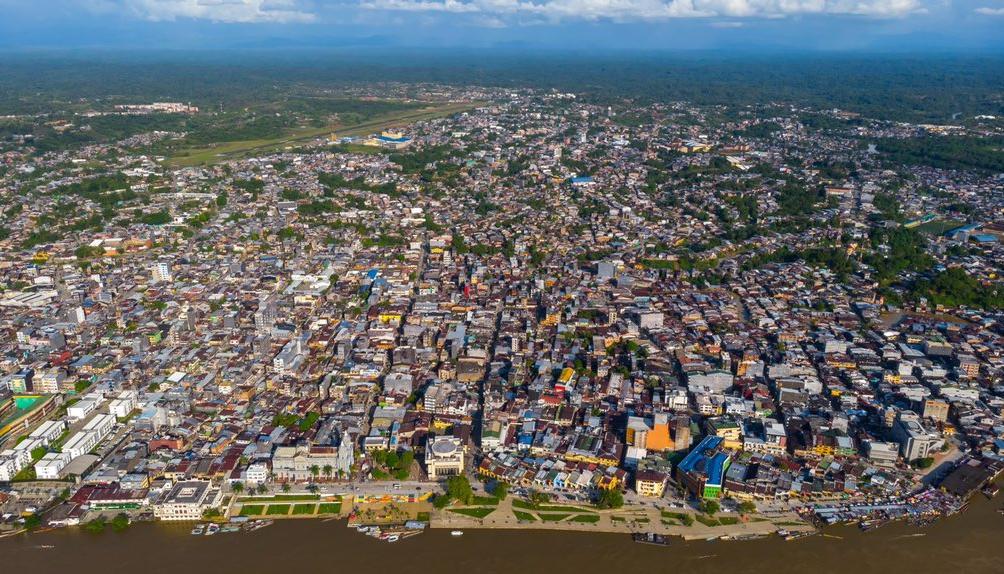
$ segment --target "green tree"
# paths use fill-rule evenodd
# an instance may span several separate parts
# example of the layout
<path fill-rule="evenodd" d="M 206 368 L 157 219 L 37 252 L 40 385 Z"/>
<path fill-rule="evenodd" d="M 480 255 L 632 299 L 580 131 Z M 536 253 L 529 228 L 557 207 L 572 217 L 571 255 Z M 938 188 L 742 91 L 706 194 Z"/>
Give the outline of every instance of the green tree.
<path fill-rule="evenodd" d="M 616 509 L 622 507 L 624 503 L 623 493 L 619 489 L 613 488 L 615 489 L 605 489 L 601 491 L 597 500 L 596 506 L 601 509 Z"/>
<path fill-rule="evenodd" d="M 706 499 L 701 501 L 700 506 L 701 511 L 711 516 L 718 512 L 720 509 L 720 505 L 717 500 Z"/>
<path fill-rule="evenodd" d="M 124 513 L 119 513 L 110 521 L 110 525 L 115 532 L 121 532 L 125 530 L 129 527 L 130 523 L 129 516 Z"/>
<path fill-rule="evenodd" d="M 498 500 L 505 500 L 508 494 L 509 489 L 509 485 L 505 482 L 499 481 L 495 485 L 493 493 Z"/>
<path fill-rule="evenodd" d="M 458 501 L 464 504 L 469 504 L 473 501 L 474 495 L 473 490 L 469 481 L 466 476 L 460 475 L 456 475 L 448 478 L 446 485 L 446 491 L 450 498 Z"/>

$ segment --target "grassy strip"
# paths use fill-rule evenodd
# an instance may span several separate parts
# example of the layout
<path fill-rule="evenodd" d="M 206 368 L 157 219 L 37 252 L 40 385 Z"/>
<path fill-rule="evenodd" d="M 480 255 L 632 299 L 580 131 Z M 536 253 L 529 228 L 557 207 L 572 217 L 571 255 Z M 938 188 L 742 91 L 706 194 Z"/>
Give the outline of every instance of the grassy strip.
<path fill-rule="evenodd" d="M 705 525 L 710 527 L 719 526 L 720 524 L 718 520 L 712 517 L 703 514 L 695 515 L 695 519 L 699 522 Z"/>
<path fill-rule="evenodd" d="M 529 510 L 552 512 L 575 512 L 594 513 L 595 511 L 591 509 L 578 506 L 568 505 L 554 505 L 544 504 L 537 506 L 535 506 L 529 502 L 521 499 L 514 499 L 512 503 L 514 507 Z"/>
<path fill-rule="evenodd" d="M 288 504 L 272 504 L 267 506 L 266 513 L 268 515 L 289 515 L 290 505 Z"/>
<path fill-rule="evenodd" d="M 316 514 L 317 506 L 316 504 L 297 504 L 293 506 L 292 515 L 311 515 Z"/>
<path fill-rule="evenodd" d="M 263 514 L 266 506 L 260 505 L 245 505 L 241 507 L 240 516 L 259 516 Z"/>
<path fill-rule="evenodd" d="M 541 513 L 539 515 L 542 520 L 546 522 L 558 522 L 567 518 L 572 515 L 567 513 L 563 513 L 551 514 Z"/>
<path fill-rule="evenodd" d="M 569 519 L 570 522 L 591 523 L 596 523 L 600 520 L 600 516 L 595 514 L 584 514 L 582 515 L 576 515 Z"/>
<path fill-rule="evenodd" d="M 483 518 L 495 511 L 495 508 L 459 508 L 457 509 L 449 509 L 450 512 L 475 518 Z"/>
<path fill-rule="evenodd" d="M 322 503 L 318 505 L 318 514 L 339 514 L 341 509 L 341 503 Z"/>
<path fill-rule="evenodd" d="M 733 525 L 737 524 L 741 520 L 737 517 L 731 516 L 723 516 L 718 519 L 721 525 Z"/>
<path fill-rule="evenodd" d="M 520 521 L 530 522 L 534 522 L 537 520 L 534 515 L 526 512 L 517 511 L 513 511 L 516 518 Z"/>
<path fill-rule="evenodd" d="M 280 501 L 288 501 L 292 502 L 299 501 L 316 501 L 320 500 L 320 495 L 304 494 L 282 494 L 269 497 L 262 496 L 260 497 L 243 497 L 238 499 L 238 502 L 242 503 L 249 502 L 264 502 L 266 503 Z"/>

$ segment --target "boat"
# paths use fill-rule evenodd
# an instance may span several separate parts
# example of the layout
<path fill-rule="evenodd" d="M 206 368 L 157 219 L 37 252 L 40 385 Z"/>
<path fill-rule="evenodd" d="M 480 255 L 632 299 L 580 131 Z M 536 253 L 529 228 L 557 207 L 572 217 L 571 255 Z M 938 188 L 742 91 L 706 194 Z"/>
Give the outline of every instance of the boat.
<path fill-rule="evenodd" d="M 198 536 L 199 535 L 203 535 L 205 530 L 205 526 L 201 524 L 198 524 L 194 527 L 193 527 L 190 533 L 192 535 Z"/>
<path fill-rule="evenodd" d="M 635 542 L 654 545 L 665 546 L 669 546 L 669 538 L 666 536 L 650 532 L 646 533 L 636 533 L 632 534 L 632 538 Z"/>
<path fill-rule="evenodd" d="M 208 525 L 208 526 L 204 535 L 209 536 L 217 534 L 220 530 L 220 526 L 218 524 L 212 523 Z"/>
<path fill-rule="evenodd" d="M 241 531 L 241 527 L 237 525 L 224 525 L 220 530 L 221 533 L 233 533 Z"/>
<path fill-rule="evenodd" d="M 809 530 L 805 531 L 790 532 L 784 537 L 784 541 L 790 541 L 815 535 L 818 531 Z"/>
<path fill-rule="evenodd" d="M 998 494 L 1000 488 L 995 484 L 991 483 L 984 487 L 981 491 L 983 495 L 989 499 L 991 499 Z"/>
<path fill-rule="evenodd" d="M 254 520 L 247 523 L 246 526 L 247 531 L 252 532 L 260 529 L 270 525 L 274 523 L 274 521 L 270 519 L 261 519 L 259 520 Z"/>
<path fill-rule="evenodd" d="M 459 530 L 453 530 L 455 531 L 451 531 L 451 536 L 453 536 L 458 537 L 463 535 L 464 533 L 463 531 Z"/>
<path fill-rule="evenodd" d="M 401 537 L 397 534 L 392 534 L 388 536 L 386 540 L 389 542 L 397 542 L 400 538 Z"/>

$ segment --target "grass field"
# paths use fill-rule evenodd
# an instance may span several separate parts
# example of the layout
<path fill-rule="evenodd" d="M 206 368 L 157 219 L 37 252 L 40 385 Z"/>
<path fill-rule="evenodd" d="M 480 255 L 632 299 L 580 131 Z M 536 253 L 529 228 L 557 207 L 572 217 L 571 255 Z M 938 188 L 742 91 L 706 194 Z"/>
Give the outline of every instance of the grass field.
<path fill-rule="evenodd" d="M 451 512 L 475 518 L 483 518 L 495 511 L 495 508 L 461 508 L 457 509 L 449 509 L 449 512 Z"/>
<path fill-rule="evenodd" d="M 297 504 L 293 506 L 292 515 L 312 515 L 316 513 L 317 504 Z"/>
<path fill-rule="evenodd" d="M 965 225 L 966 223 L 958 220 L 937 220 L 922 224 L 914 229 L 919 232 L 934 235 L 940 235 L 952 229 Z"/>
<path fill-rule="evenodd" d="M 247 497 L 239 498 L 238 502 L 244 503 L 249 502 L 263 502 L 267 503 L 279 501 L 316 501 L 320 500 L 320 495 L 306 494 L 290 494 L 288 495 L 278 495 L 271 497 Z"/>
<path fill-rule="evenodd" d="M 290 504 L 272 504 L 267 506 L 266 513 L 268 515 L 288 515 L 290 508 Z"/>
<path fill-rule="evenodd" d="M 520 511 L 513 511 L 516 518 L 521 521 L 528 522 L 535 522 L 536 520 L 535 516 L 529 513 Z"/>
<path fill-rule="evenodd" d="M 562 505 L 544 504 L 537 506 L 533 506 L 530 502 L 516 498 L 512 503 L 514 508 L 550 512 L 571 512 L 569 511 L 591 513 L 596 512 L 591 509 L 578 506 L 568 505 Z"/>
<path fill-rule="evenodd" d="M 186 148 L 175 153 L 166 163 L 171 167 L 186 167 L 211 164 L 216 162 L 243 157 L 248 155 L 280 150 L 287 146 L 308 141 L 334 133 L 336 137 L 362 136 L 421 121 L 450 115 L 477 107 L 480 103 L 443 103 L 416 110 L 398 111 L 381 115 L 365 122 L 346 126 L 333 125 L 322 128 L 312 128 L 298 129 L 276 138 L 227 142 L 212 146 L 199 148 Z M 374 153 L 381 150 L 370 148 L 365 153 Z M 353 146 L 352 151 L 364 151 L 358 148 L 367 146 Z"/>
<path fill-rule="evenodd" d="M 483 496 L 475 496 L 473 500 L 473 505 L 486 506 L 496 506 L 499 501 L 496 497 Z"/>
<path fill-rule="evenodd" d="M 591 523 L 597 523 L 600 519 L 599 515 L 591 514 L 585 514 L 583 515 L 576 515 L 569 519 L 570 522 Z"/>
<path fill-rule="evenodd" d="M 265 505 L 245 505 L 241 507 L 240 516 L 258 516 L 262 515 L 265 509 Z"/>
<path fill-rule="evenodd" d="M 341 509 L 341 503 L 321 503 L 318 507 L 318 514 L 339 514 Z"/>

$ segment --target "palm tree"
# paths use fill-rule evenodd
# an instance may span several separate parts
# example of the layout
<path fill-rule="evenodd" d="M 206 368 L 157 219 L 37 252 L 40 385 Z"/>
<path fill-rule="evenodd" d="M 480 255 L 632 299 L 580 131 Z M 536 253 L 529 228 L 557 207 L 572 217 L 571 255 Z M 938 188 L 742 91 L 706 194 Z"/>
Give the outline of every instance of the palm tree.
<path fill-rule="evenodd" d="M 319 466 L 315 464 L 310 467 L 310 471 L 312 475 L 315 479 L 320 473 L 320 468 Z"/>
<path fill-rule="evenodd" d="M 243 483 L 237 482 L 232 485 L 232 491 L 235 493 L 239 494 L 243 492 L 244 491 L 244 487 Z"/>
<path fill-rule="evenodd" d="M 290 492 L 291 488 L 291 487 L 288 482 L 284 482 L 281 487 L 282 492 L 286 493 Z"/>
<path fill-rule="evenodd" d="M 330 480 L 331 476 L 332 476 L 333 468 L 330 464 L 326 464 L 323 468 L 323 472 L 326 477 L 326 478 Z"/>
<path fill-rule="evenodd" d="M 267 493 L 268 491 L 268 487 L 264 484 L 259 484 L 256 489 L 258 494 L 263 495 Z"/>

